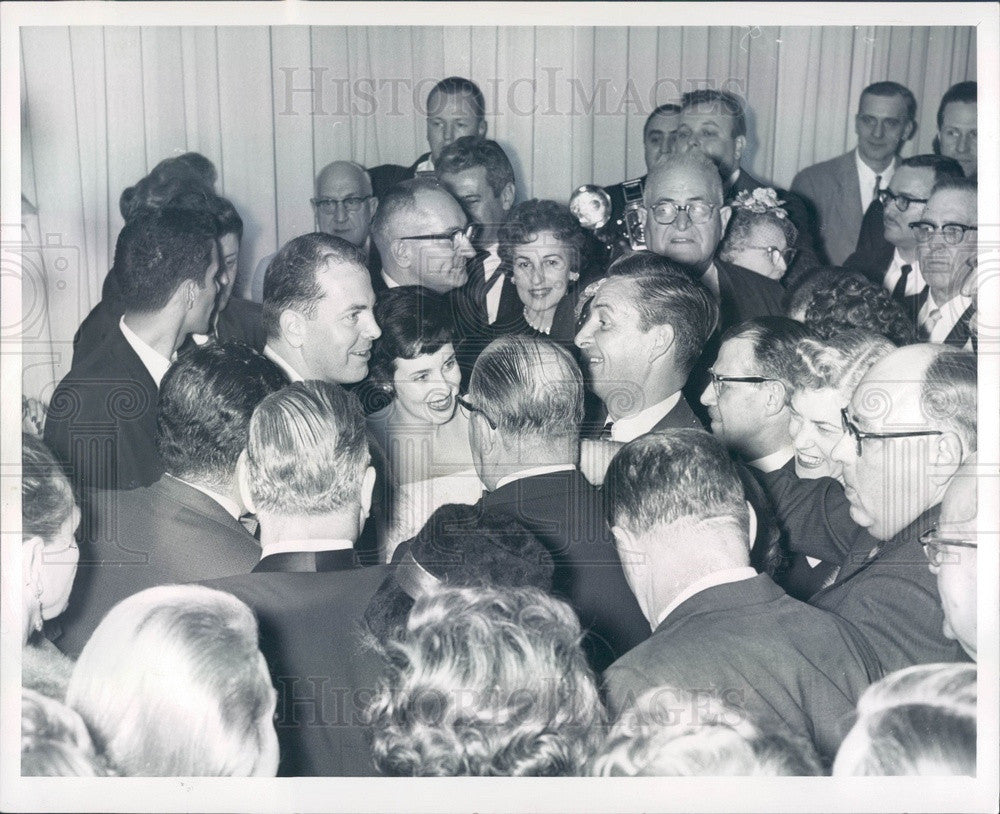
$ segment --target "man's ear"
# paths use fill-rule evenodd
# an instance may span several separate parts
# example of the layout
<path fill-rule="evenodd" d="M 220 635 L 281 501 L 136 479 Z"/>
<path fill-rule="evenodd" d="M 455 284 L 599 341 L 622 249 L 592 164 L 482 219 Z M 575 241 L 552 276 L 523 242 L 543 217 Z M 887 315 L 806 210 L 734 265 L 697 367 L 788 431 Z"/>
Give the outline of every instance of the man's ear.
<path fill-rule="evenodd" d="M 747 140 L 745 135 L 739 135 L 734 140 L 734 155 L 735 163 L 739 166 L 742 156 L 747 144 Z M 728 182 L 728 178 L 724 180 Z"/>
<path fill-rule="evenodd" d="M 516 195 L 515 185 L 512 182 L 505 185 L 500 194 L 500 200 L 502 208 L 505 212 L 510 210 L 512 208 Z"/>
<path fill-rule="evenodd" d="M 371 508 L 373 496 L 373 492 L 376 481 L 376 472 L 373 466 L 369 464 L 365 471 L 362 481 L 360 497 L 361 504 L 361 526 L 369 516 Z"/>
<path fill-rule="evenodd" d="M 286 309 L 279 314 L 279 327 L 280 335 L 284 341 L 292 347 L 296 348 L 300 348 L 304 345 L 303 326 L 303 315 L 293 309 Z"/>
<path fill-rule="evenodd" d="M 477 129 L 478 136 L 481 138 L 485 138 L 487 131 L 487 123 L 484 117 L 479 122 Z"/>
<path fill-rule="evenodd" d="M 236 466 L 237 485 L 241 499 L 247 511 L 252 514 L 256 514 L 256 507 L 254 504 L 249 486 L 250 479 L 249 474 L 247 449 L 243 449 L 239 455 Z"/>
<path fill-rule="evenodd" d="M 621 526 L 615 525 L 610 528 L 616 543 L 619 553 L 621 559 L 625 559 L 629 552 L 634 552 L 638 551 L 637 541 L 635 535 L 628 529 Z"/>
<path fill-rule="evenodd" d="M 390 252 L 393 260 L 396 265 L 401 268 L 409 268 L 413 263 L 412 245 L 415 241 L 410 241 L 393 239 L 390 244 Z"/>
<path fill-rule="evenodd" d="M 956 433 L 949 431 L 935 438 L 932 453 L 932 463 L 930 475 L 932 482 L 940 486 L 945 486 L 951 479 L 963 462 L 963 443 Z"/>
<path fill-rule="evenodd" d="M 669 324 L 655 326 L 651 329 L 653 341 L 650 351 L 650 362 L 654 361 L 669 352 L 675 341 L 675 330 L 673 326 Z"/>
<path fill-rule="evenodd" d="M 367 203 L 369 220 L 373 218 L 376 212 L 378 207 L 379 201 L 377 197 L 373 195 L 372 197 L 368 199 Z"/>
<path fill-rule="evenodd" d="M 785 385 L 779 381 L 772 381 L 766 383 L 768 391 L 768 398 L 766 404 L 768 415 L 776 415 L 782 411 L 787 406 Z"/>
<path fill-rule="evenodd" d="M 41 537 L 36 535 L 23 541 L 22 546 L 22 581 L 25 586 L 32 586 L 41 585 L 41 570 L 44 559 L 44 542 Z"/>
<path fill-rule="evenodd" d="M 752 550 L 757 531 L 758 521 L 757 515 L 751 503 L 747 500 L 744 500 L 748 509 L 748 520 L 749 518 L 748 535 L 749 545 Z"/>
<path fill-rule="evenodd" d="M 727 226 L 731 216 L 732 210 L 730 206 L 722 206 L 719 210 L 721 226 L 721 234 L 725 234 Z"/>
<path fill-rule="evenodd" d="M 904 130 L 904 133 L 902 141 L 905 142 L 912 138 L 916 131 L 917 125 L 916 121 L 911 119 L 907 124 Z"/>

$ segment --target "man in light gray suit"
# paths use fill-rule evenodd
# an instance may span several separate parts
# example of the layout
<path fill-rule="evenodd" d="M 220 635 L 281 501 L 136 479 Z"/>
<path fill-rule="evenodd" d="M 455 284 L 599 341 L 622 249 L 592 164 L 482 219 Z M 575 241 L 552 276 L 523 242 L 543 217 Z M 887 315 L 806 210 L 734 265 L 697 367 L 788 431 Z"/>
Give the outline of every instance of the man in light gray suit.
<path fill-rule="evenodd" d="M 807 199 L 815 209 L 819 237 L 827 260 L 833 265 L 841 265 L 854 250 L 857 243 L 864 214 L 879 190 L 887 188 L 898 161 L 898 153 L 903 143 L 911 138 L 914 132 L 917 103 L 910 90 L 895 82 L 885 81 L 871 84 L 862 92 L 855 121 L 855 130 L 858 137 L 857 148 L 843 155 L 805 168 L 795 176 L 791 189 Z"/>

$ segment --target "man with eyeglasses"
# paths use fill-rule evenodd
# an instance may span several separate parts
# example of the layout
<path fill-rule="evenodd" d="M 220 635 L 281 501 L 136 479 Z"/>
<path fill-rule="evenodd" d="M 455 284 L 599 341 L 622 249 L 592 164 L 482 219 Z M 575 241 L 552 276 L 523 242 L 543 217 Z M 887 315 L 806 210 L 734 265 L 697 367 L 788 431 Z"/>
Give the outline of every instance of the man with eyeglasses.
<path fill-rule="evenodd" d="M 959 642 L 968 657 L 977 661 L 977 547 L 977 496 L 978 476 L 976 466 L 976 456 L 972 455 L 952 479 L 942 501 L 939 523 L 925 532 L 920 537 L 931 573 L 935 575 L 944 615 L 944 635 Z"/>
<path fill-rule="evenodd" d="M 895 82 L 883 81 L 868 86 L 862 92 L 855 121 L 855 130 L 858 140 L 856 149 L 838 157 L 810 166 L 800 171 L 793 180 L 792 189 L 812 203 L 818 216 L 819 236 L 828 261 L 834 265 L 842 265 L 855 248 L 865 212 L 880 190 L 887 187 L 897 166 L 897 155 L 901 147 L 915 133 L 917 104 L 911 90 Z"/>
<path fill-rule="evenodd" d="M 909 224 L 920 219 L 935 184 L 949 178 L 962 178 L 962 167 L 955 161 L 947 157 L 928 154 L 911 157 L 901 161 L 886 189 L 882 190 L 866 211 L 856 251 L 844 262 L 844 268 L 859 270 L 877 285 L 882 285 L 901 304 L 916 324 L 916 318 L 927 297 L 927 285 L 920 271 L 916 239 Z"/>
<path fill-rule="evenodd" d="M 920 219 L 909 225 L 916 242 L 922 273 L 929 286 L 929 294 L 918 315 L 918 327 L 926 340 L 933 343 L 942 343 L 970 350 L 976 349 L 977 342 L 972 323 L 976 311 L 977 233 L 977 184 L 975 180 L 963 178 L 951 178 L 936 184 Z"/>
<path fill-rule="evenodd" d="M 845 433 L 830 454 L 840 465 L 852 519 L 878 542 L 867 555 L 857 551 L 845 559 L 835 581 L 812 597 L 810 603 L 835 613 L 852 622 L 877 655 L 886 673 L 915 664 L 957 660 L 959 648 L 942 634 L 944 619 L 934 578 L 928 571 L 919 536 L 937 522 L 943 495 L 961 466 L 976 450 L 977 375 L 974 355 L 928 344 L 901 347 L 872 366 L 861 381 L 843 415 Z"/>
<path fill-rule="evenodd" d="M 669 154 L 649 172 L 644 195 L 645 209 L 640 210 L 648 248 L 655 253 L 684 265 L 716 296 L 720 303 L 720 330 L 756 316 L 781 316 L 783 289 L 778 282 L 716 258 L 716 253 L 731 214 L 730 207 L 724 205 L 722 182 L 715 164 L 700 152 Z"/>

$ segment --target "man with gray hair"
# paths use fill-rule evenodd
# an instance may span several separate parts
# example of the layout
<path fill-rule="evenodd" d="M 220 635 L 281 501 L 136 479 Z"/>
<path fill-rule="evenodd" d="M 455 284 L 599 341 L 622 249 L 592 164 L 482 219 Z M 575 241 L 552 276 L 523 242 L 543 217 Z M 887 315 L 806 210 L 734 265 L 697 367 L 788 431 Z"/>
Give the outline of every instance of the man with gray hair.
<path fill-rule="evenodd" d="M 280 366 L 290 381 L 313 379 L 342 384 L 361 381 L 367 375 L 372 343 L 382 334 L 374 318 L 375 297 L 360 249 L 343 239 L 318 232 L 296 237 L 283 246 L 269 266 L 264 281 L 263 320 L 268 339 L 263 354 Z"/>
<path fill-rule="evenodd" d="M 600 670 L 650 634 L 649 629 L 627 585 L 604 516 L 602 498 L 577 469 L 578 436 L 583 410 L 583 381 L 578 367 L 568 351 L 549 340 L 507 335 L 489 344 L 479 357 L 472 371 L 468 396 L 463 401 L 470 414 L 469 436 L 476 468 L 487 491 L 477 505 L 482 509 L 511 513 L 535 534 L 556 560 L 552 589 L 575 609 L 588 634 L 583 644 L 592 667 Z"/>
<path fill-rule="evenodd" d="M 652 636 L 609 667 L 604 673 L 607 702 L 614 718 L 629 707 L 645 691 L 665 684 L 687 691 L 714 691 L 763 729 L 808 738 L 825 758 L 833 758 L 840 740 L 842 719 L 852 713 L 858 696 L 878 675 L 842 619 L 789 598 L 769 577 L 750 568 L 749 515 L 740 478 L 724 447 L 709 434 L 682 429 L 646 435 L 626 445 L 615 458 L 608 473 L 609 516 L 626 578 L 654 632 Z"/>
<path fill-rule="evenodd" d="M 369 510 L 375 474 L 371 465 L 363 413 L 356 397 L 337 385 L 318 381 L 296 382 L 262 400 L 250 420 L 248 441 L 237 467 L 243 499 L 253 506 L 261 525 L 261 559 L 252 573 L 211 581 L 209 586 L 233 593 L 254 609 L 260 623 L 261 647 L 271 669 L 279 696 L 276 713 L 281 751 L 280 775 L 374 775 L 364 738 L 366 728 L 361 715 L 366 695 L 375 685 L 381 664 L 375 653 L 363 647 L 360 638 L 364 610 L 389 571 L 387 567 L 357 568 L 354 545 Z"/>

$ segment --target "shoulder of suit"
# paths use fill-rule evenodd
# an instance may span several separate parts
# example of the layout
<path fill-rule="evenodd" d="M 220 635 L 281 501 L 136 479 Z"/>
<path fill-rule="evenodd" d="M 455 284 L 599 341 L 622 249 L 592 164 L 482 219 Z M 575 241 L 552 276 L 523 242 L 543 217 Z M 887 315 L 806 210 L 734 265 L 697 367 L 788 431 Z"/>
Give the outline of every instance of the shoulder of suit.
<path fill-rule="evenodd" d="M 853 157 L 854 151 L 852 150 L 846 153 L 824 161 L 813 164 L 799 171 L 794 178 L 792 185 L 794 187 L 801 181 L 811 181 L 823 176 L 839 171 L 844 163 L 848 161 L 853 162 Z"/>

